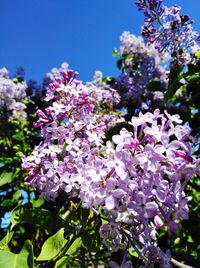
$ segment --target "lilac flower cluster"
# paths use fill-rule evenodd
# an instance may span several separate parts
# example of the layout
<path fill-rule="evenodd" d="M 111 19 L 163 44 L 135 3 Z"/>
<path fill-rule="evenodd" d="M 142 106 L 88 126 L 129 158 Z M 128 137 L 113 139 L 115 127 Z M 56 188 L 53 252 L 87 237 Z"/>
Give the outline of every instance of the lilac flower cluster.
<path fill-rule="evenodd" d="M 8 117 L 8 118 L 13 119 L 17 119 L 15 118 L 22 120 L 26 118 L 26 111 L 25 113 L 26 105 L 23 103 L 26 99 L 26 90 L 27 86 L 25 82 L 19 83 L 21 82 L 15 82 L 10 77 L 9 79 L 9 74 L 6 68 L 2 68 L 1 70 L 0 68 L 0 110 L 5 112 Z"/>
<path fill-rule="evenodd" d="M 114 135 L 112 139 L 114 147 L 107 143 L 106 153 L 103 159 L 99 158 L 92 161 L 90 165 L 86 165 L 80 179 L 81 186 L 79 195 L 82 200 L 84 205 L 88 208 L 94 208 L 101 213 L 101 207 L 107 212 L 109 221 L 107 224 L 102 225 L 100 232 L 104 242 L 110 250 L 115 250 L 128 247 L 130 242 L 128 238 L 138 241 L 143 245 L 143 252 L 150 256 L 155 249 L 152 242 L 156 240 L 156 230 L 163 226 L 167 226 L 170 232 L 175 231 L 178 227 L 175 222 L 179 218 L 187 219 L 188 208 L 187 204 L 190 198 L 185 196 L 184 189 L 191 176 L 198 173 L 199 160 L 197 160 L 191 156 L 191 148 L 190 143 L 192 139 L 189 134 L 191 130 L 186 126 L 180 125 L 181 121 L 178 115 L 171 116 L 166 112 L 162 115 L 158 109 L 153 113 L 139 114 L 139 117 L 133 117 L 130 123 L 133 127 L 133 132 L 122 129 L 119 135 Z"/>
<path fill-rule="evenodd" d="M 161 81 L 164 87 L 167 81 L 166 76 L 165 62 L 166 64 L 169 55 L 166 52 L 164 56 L 160 57 L 158 53 L 153 44 L 145 44 L 143 37 L 138 37 L 126 31 L 120 37 L 121 44 L 120 49 L 120 54 L 125 57 L 124 64 L 124 73 L 115 79 L 115 87 L 121 96 L 122 105 L 126 107 L 130 100 L 135 103 L 139 104 L 145 101 L 145 97 L 148 92 L 147 88 L 150 81 L 154 80 Z"/>
<path fill-rule="evenodd" d="M 182 8 L 175 5 L 169 8 L 166 6 L 162 5 L 162 0 L 137 0 L 136 3 L 139 9 L 144 11 L 145 18 L 145 22 L 142 31 L 143 35 L 149 43 L 154 44 L 157 50 L 161 53 L 169 52 L 173 58 L 173 63 L 180 65 L 191 61 L 191 55 L 199 49 L 198 41 L 200 40 L 198 33 L 194 31 L 192 25 L 193 21 L 189 17 L 188 15 L 182 15 L 180 12 Z"/>
<path fill-rule="evenodd" d="M 58 194 L 59 190 L 65 191 L 71 196 L 76 195 L 80 187 L 79 179 L 81 167 L 86 165 L 89 160 L 90 163 L 90 157 L 100 152 L 105 134 L 105 130 L 113 126 L 118 122 L 123 121 L 113 109 L 113 105 L 119 101 L 119 96 L 117 92 L 113 90 L 107 90 L 99 88 L 90 83 L 85 86 L 79 81 L 76 80 L 78 73 L 68 70 L 61 70 L 61 75 L 55 77 L 55 82 L 50 84 L 50 88 L 47 92 L 45 100 L 52 102 L 52 105 L 45 109 L 45 113 L 38 109 L 37 114 L 39 118 L 34 127 L 41 127 L 42 136 L 44 141 L 35 148 L 32 155 L 28 157 L 24 160 L 23 168 L 31 170 L 26 180 L 26 183 L 38 188 L 45 199 L 54 199 Z"/>
<path fill-rule="evenodd" d="M 22 167 L 29 172 L 25 182 L 39 189 L 42 196 L 47 199 L 55 199 L 61 190 L 67 193 L 69 197 L 78 196 L 82 202 L 83 207 L 91 209 L 97 214 L 106 213 L 108 221 L 103 223 L 100 229 L 102 240 L 109 250 L 115 251 L 121 248 L 125 250 L 133 246 L 136 249 L 142 248 L 142 255 L 147 256 L 149 261 L 154 258 L 163 259 L 164 253 L 156 247 L 156 231 L 163 226 L 167 226 L 170 232 L 177 230 L 176 220 L 180 218 L 188 219 L 188 204 L 190 198 L 185 195 L 184 189 L 188 181 L 193 175 L 198 173 L 199 160 L 191 156 L 191 145 L 194 141 L 190 134 L 189 126 L 182 126 L 178 115 L 170 115 L 165 111 L 164 115 L 157 109 L 152 113 L 140 114 L 131 120 L 132 131 L 123 128 L 118 135 L 114 135 L 111 140 L 104 144 L 105 132 L 120 120 L 113 110 L 113 104 L 119 101 L 117 93 L 113 90 L 109 91 L 98 88 L 92 84 L 83 85 L 80 81 L 75 80 L 77 73 L 70 70 L 61 71 L 61 76 L 57 77 L 47 93 L 46 100 L 51 100 L 52 105 L 45 109 L 45 113 L 38 109 L 39 120 L 34 125 L 41 128 L 43 140 L 34 150 L 32 154 L 24 159 Z"/>

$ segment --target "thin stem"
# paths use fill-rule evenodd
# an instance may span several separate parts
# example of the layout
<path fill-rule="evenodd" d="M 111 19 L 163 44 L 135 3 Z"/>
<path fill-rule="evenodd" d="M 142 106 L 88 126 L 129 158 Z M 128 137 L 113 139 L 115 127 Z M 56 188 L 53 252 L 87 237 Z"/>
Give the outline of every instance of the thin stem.
<path fill-rule="evenodd" d="M 176 266 L 180 268 L 195 268 L 193 266 L 189 266 L 182 263 L 172 258 L 171 263 L 172 263 Z"/>

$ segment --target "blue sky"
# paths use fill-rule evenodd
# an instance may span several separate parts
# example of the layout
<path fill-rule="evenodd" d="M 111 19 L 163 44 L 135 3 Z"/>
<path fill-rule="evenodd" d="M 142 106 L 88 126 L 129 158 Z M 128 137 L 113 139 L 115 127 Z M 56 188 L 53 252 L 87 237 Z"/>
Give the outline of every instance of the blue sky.
<path fill-rule="evenodd" d="M 69 63 L 71 68 L 80 72 L 79 79 L 85 81 L 91 81 L 95 70 L 102 70 L 105 75 L 115 75 L 117 72 L 116 61 L 112 56 L 113 47 L 119 48 L 119 36 L 125 29 L 137 35 L 140 35 L 140 28 L 143 22 L 143 14 L 137 10 L 133 0 L 26 0 L 0 0 L 0 67 L 4 66 L 10 70 L 11 74 L 14 74 L 16 67 L 21 65 L 25 67 L 27 80 L 31 78 L 41 82 L 45 73 L 49 71 L 54 67 L 59 67 L 64 61 Z M 200 18 L 199 14 L 200 4 L 200 0 L 163 0 L 164 3 L 169 6 L 176 4 L 182 6 L 183 13 L 189 14 L 191 18 L 195 20 L 194 29 L 200 32 Z"/>

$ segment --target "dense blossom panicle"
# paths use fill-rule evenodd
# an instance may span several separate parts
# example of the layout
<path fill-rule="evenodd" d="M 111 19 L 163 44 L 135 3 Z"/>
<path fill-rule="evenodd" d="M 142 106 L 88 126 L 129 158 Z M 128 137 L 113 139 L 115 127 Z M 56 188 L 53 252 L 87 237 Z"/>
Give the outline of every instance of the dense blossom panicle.
<path fill-rule="evenodd" d="M 198 167 L 199 161 L 194 158 L 191 153 L 191 145 L 193 141 L 189 127 L 183 124 L 178 115 L 171 115 L 166 112 L 162 114 L 157 108 L 153 113 L 148 112 L 144 114 L 140 112 L 138 117 L 133 117 L 129 123 L 133 131 L 122 128 L 119 134 L 114 135 L 111 141 L 104 142 L 106 131 L 121 120 L 113 110 L 113 106 L 119 99 L 115 91 L 98 87 L 90 83 L 85 85 L 75 79 L 77 74 L 69 69 L 61 73 L 50 86 L 45 99 L 53 103 L 44 111 L 38 110 L 38 119 L 34 126 L 41 128 L 43 140 L 34 150 L 32 154 L 24 159 L 22 168 L 29 171 L 27 178 L 25 179 L 26 183 L 38 188 L 42 196 L 47 199 L 53 199 L 57 197 L 60 191 L 64 191 L 70 197 L 76 196 L 81 199 L 83 207 L 92 209 L 96 213 L 106 212 L 109 221 L 100 227 L 100 234 L 104 243 L 110 250 L 115 251 L 120 248 L 125 249 L 130 246 L 130 239 L 138 242 L 144 255 L 149 257 L 149 261 L 153 258 L 164 259 L 163 254 L 156 245 L 156 236 L 157 230 L 166 225 L 171 233 L 178 227 L 174 220 L 188 217 L 188 202 L 190 198 L 185 195 L 184 189 L 188 181 L 193 175 L 198 173 Z"/>
<path fill-rule="evenodd" d="M 198 167 L 199 161 L 195 160 L 191 155 L 190 140 L 188 129 L 182 132 L 184 126 L 179 125 L 181 121 L 177 116 L 171 116 L 167 113 L 164 115 L 157 110 L 153 113 L 140 114 L 139 117 L 133 117 L 130 124 L 134 127 L 132 133 L 123 128 L 118 135 L 113 136 L 113 141 L 116 146 L 112 153 L 102 159 L 98 159 L 98 165 L 87 166 L 82 176 L 88 179 L 86 181 L 82 178 L 83 183 L 80 189 L 80 196 L 86 207 L 97 209 L 102 206 L 109 216 L 111 226 L 102 226 L 101 231 L 101 235 L 107 237 L 108 233 L 112 230 L 112 237 L 115 232 L 116 240 L 108 238 L 109 247 L 116 251 L 120 247 L 119 234 L 116 225 L 127 224 L 131 230 L 129 235 L 135 238 L 146 247 L 148 241 L 152 241 L 156 240 L 156 230 L 164 225 L 168 226 L 169 231 L 174 231 L 174 221 L 181 217 L 186 220 L 188 208 L 187 204 L 190 198 L 186 197 L 184 192 L 184 188 L 187 182 L 192 175 L 198 173 Z M 96 169 L 95 172 L 90 169 Z M 124 246 L 125 240 L 122 241 Z"/>
<path fill-rule="evenodd" d="M 119 96 L 115 90 L 100 88 L 91 83 L 84 85 L 76 79 L 77 73 L 67 68 L 67 70 L 61 70 L 59 76 L 54 76 L 54 82 L 50 84 L 50 88 L 47 92 L 45 100 L 52 102 L 52 105 L 45 109 L 45 111 L 38 110 L 37 114 L 39 118 L 35 123 L 35 127 L 41 127 L 41 131 L 44 142 L 35 148 L 32 155 L 28 157 L 24 160 L 23 169 L 32 169 L 26 179 L 27 183 L 39 188 L 43 197 L 49 199 L 54 199 L 57 195 L 59 190 L 63 190 L 70 195 L 77 195 L 80 185 L 79 181 L 81 176 L 81 168 L 86 165 L 87 161 L 91 161 L 96 154 L 101 152 L 101 148 L 105 137 L 105 131 L 116 124 L 118 122 L 122 121 L 112 107 L 119 101 Z"/>
<path fill-rule="evenodd" d="M 198 42 L 199 36 L 197 32 L 193 31 L 192 25 L 193 21 L 189 17 L 188 15 L 182 15 L 180 11 L 181 11 L 181 7 L 175 5 L 169 8 L 166 6 L 164 6 L 160 0 L 137 0 L 136 5 L 138 6 L 139 10 L 143 10 L 145 17 L 145 21 L 144 25 L 142 29 L 142 33 L 145 38 L 149 43 L 154 44 L 156 49 L 161 53 L 169 52 L 173 58 L 173 63 L 180 65 L 191 61 L 191 55 L 189 54 L 196 52 L 199 48 Z"/>
<path fill-rule="evenodd" d="M 0 109 L 5 112 L 8 118 L 12 119 L 17 118 L 22 120 L 26 118 L 26 111 L 25 113 L 26 106 L 23 101 L 27 98 L 26 91 L 27 86 L 25 82 L 15 82 L 13 79 L 9 78 L 9 74 L 6 68 L 2 68 L 0 71 Z"/>
<path fill-rule="evenodd" d="M 122 33 L 120 39 L 121 43 L 120 50 L 122 57 L 125 57 L 124 64 L 124 73 L 119 76 L 115 79 L 115 87 L 119 93 L 121 97 L 121 104 L 126 107 L 130 101 L 134 103 L 139 107 L 149 98 L 148 93 L 148 85 L 150 81 L 155 80 L 157 81 L 160 80 L 164 87 L 167 81 L 166 76 L 166 63 L 169 57 L 167 53 L 162 56 L 159 55 L 153 44 L 145 44 L 143 37 L 138 37 L 126 31 Z M 162 93 L 160 91 L 160 96 Z"/>

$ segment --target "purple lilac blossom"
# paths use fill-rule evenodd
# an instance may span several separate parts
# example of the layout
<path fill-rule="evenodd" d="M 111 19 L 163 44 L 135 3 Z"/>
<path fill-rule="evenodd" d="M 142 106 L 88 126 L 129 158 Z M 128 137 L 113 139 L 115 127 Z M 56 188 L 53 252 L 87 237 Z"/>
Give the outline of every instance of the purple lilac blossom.
<path fill-rule="evenodd" d="M 86 86 L 76 79 L 77 73 L 70 70 L 62 70 L 60 76 L 54 78 L 54 83 L 50 83 L 50 88 L 47 92 L 45 101 L 52 100 L 52 105 L 45 109 L 45 111 L 38 110 L 37 114 L 39 118 L 34 127 L 41 127 L 41 131 L 44 142 L 40 144 L 34 149 L 33 154 L 24 160 L 23 169 L 32 169 L 26 179 L 26 183 L 38 188 L 45 199 L 53 199 L 58 195 L 58 191 L 62 189 L 71 195 L 77 195 L 80 185 L 79 181 L 81 178 L 81 168 L 87 165 L 87 161 L 93 161 L 90 158 L 100 152 L 105 134 L 105 130 L 111 128 L 118 122 L 124 120 L 111 108 L 115 103 L 119 102 L 119 95 L 115 90 L 98 88 L 89 82 Z"/>
<path fill-rule="evenodd" d="M 180 13 L 181 7 L 175 5 L 169 8 L 163 5 L 161 0 L 137 0 L 136 5 L 138 6 L 139 10 L 143 10 L 145 18 L 144 26 L 142 28 L 142 33 L 148 43 L 154 44 L 159 53 L 169 52 L 173 58 L 173 64 L 181 65 L 182 64 L 191 62 L 191 54 L 194 54 L 199 48 L 198 41 L 199 43 L 199 34 L 193 30 L 192 24 L 193 22 L 188 15 L 184 15 Z"/>
<path fill-rule="evenodd" d="M 199 173 L 198 166 L 200 161 L 193 157 L 191 151 L 191 144 L 195 141 L 190 135 L 190 128 L 186 125 L 181 125 L 182 122 L 178 115 L 170 115 L 166 111 L 162 114 L 158 108 L 152 113 L 148 112 L 144 114 L 140 112 L 138 117 L 133 117 L 129 123 L 132 127 L 132 131 L 123 128 L 118 135 L 114 135 L 111 142 L 104 143 L 106 131 L 121 120 L 112 108 L 119 99 L 117 92 L 112 89 L 101 89 L 90 83 L 85 85 L 76 80 L 77 73 L 71 70 L 61 71 L 61 76 L 55 78 L 55 82 L 51 84 L 46 96 L 46 101 L 51 100 L 53 104 L 43 111 L 37 110 L 39 118 L 34 127 L 40 127 L 43 140 L 33 151 L 32 155 L 24 158 L 22 167 L 29 172 L 24 182 L 38 189 L 44 198 L 52 200 L 58 196 L 60 191 L 66 192 L 70 198 L 75 196 L 79 197 L 84 208 L 92 209 L 96 214 L 107 213 L 107 223 L 103 223 L 99 230 L 103 242 L 110 251 L 125 250 L 135 245 L 134 249 L 141 250 L 141 255 L 147 265 L 153 260 L 164 262 L 168 261 L 168 256 L 157 247 L 157 230 L 164 226 L 168 227 L 169 233 L 174 231 L 179 227 L 175 222 L 179 218 L 188 219 L 188 202 L 191 198 L 186 196 L 184 190 L 187 183 L 192 176 Z"/>
<path fill-rule="evenodd" d="M 115 87 L 119 93 L 121 97 L 121 104 L 126 107 L 130 102 L 137 104 L 137 106 L 141 108 L 143 102 L 145 102 L 148 94 L 148 86 L 149 82 L 153 80 L 160 81 L 165 87 L 167 82 L 166 75 L 166 63 L 169 57 L 167 53 L 162 56 L 159 55 L 153 44 L 145 44 L 143 37 L 138 37 L 126 31 L 122 33 L 120 39 L 121 43 L 120 50 L 120 54 L 125 57 L 124 64 L 124 73 L 115 79 Z"/>

